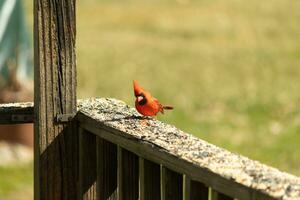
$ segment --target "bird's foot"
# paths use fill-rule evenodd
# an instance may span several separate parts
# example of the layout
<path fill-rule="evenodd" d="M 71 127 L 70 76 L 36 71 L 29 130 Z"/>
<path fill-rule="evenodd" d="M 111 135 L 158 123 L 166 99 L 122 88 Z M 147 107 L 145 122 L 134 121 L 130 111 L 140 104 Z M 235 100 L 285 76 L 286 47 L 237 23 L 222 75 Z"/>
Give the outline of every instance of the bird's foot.
<path fill-rule="evenodd" d="M 140 121 L 140 122 L 142 126 L 149 126 L 150 125 L 149 120 L 148 118 L 145 118 Z"/>

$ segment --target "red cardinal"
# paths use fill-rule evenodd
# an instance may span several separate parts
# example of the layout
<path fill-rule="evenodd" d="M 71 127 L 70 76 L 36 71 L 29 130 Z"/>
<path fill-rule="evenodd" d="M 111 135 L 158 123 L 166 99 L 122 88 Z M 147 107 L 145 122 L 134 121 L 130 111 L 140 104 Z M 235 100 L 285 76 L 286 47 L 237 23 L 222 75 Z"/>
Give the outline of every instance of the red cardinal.
<path fill-rule="evenodd" d="M 174 108 L 171 106 L 165 106 L 163 105 L 147 91 L 142 88 L 138 85 L 137 81 L 134 80 L 133 82 L 134 90 L 134 94 L 136 98 L 135 105 L 136 108 L 139 113 L 145 116 L 157 116 L 155 115 L 159 112 L 164 113 L 164 109 L 168 110 L 172 110 Z"/>

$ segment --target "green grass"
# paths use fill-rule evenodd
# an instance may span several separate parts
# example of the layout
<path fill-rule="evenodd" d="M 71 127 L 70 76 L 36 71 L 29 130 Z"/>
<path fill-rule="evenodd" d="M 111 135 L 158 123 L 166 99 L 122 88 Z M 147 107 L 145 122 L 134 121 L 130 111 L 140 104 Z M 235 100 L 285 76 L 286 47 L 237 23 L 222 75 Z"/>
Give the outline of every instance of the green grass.
<path fill-rule="evenodd" d="M 25 199 L 32 199 L 33 195 L 33 165 L 31 164 L 25 164 L 27 165 L 23 165 L 11 167 L 0 167 L 0 199 L 10 199 L 10 200 L 14 199 L 18 200 Z"/>
<path fill-rule="evenodd" d="M 141 85 L 148 89 L 161 101 L 175 106 L 175 110 L 158 118 L 174 125 L 212 143 L 299 176 L 300 140 L 300 26 L 300 1 L 290 0 L 247 1 L 235 0 L 156 0 L 150 1 L 126 0 L 78 1 L 77 11 L 78 97 L 102 96 L 122 99 L 132 106 L 134 101 L 132 89 L 132 79 L 138 79 Z M 31 8 L 30 1 L 26 1 L 27 8 Z"/>
<path fill-rule="evenodd" d="M 132 80 L 136 79 L 163 102 L 174 105 L 176 109 L 159 118 L 210 142 L 300 176 L 299 160 L 300 156 L 299 142 L 300 138 L 300 95 L 299 91 L 300 77 L 300 14 L 298 10 L 300 3 L 292 0 L 273 0 L 262 2 L 258 0 L 247 2 L 232 0 L 191 1 L 187 0 L 170 1 L 94 1 L 79 2 L 78 9 L 78 88 L 80 97 L 99 96 L 107 96 L 121 99 L 132 105 L 134 101 L 132 93 Z"/>

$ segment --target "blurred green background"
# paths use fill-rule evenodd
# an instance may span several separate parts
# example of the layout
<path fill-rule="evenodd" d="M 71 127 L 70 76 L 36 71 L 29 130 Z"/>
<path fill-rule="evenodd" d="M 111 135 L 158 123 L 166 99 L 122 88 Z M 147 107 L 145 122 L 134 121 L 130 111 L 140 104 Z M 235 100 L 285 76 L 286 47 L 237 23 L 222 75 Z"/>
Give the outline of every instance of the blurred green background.
<path fill-rule="evenodd" d="M 149 90 L 164 103 L 174 105 L 175 110 L 157 118 L 175 125 L 183 130 L 231 151 L 236 152 L 296 175 L 300 176 L 300 93 L 299 89 L 300 79 L 300 1 L 290 0 L 245 1 L 239 0 L 111 0 L 85 0 L 77 2 L 77 39 L 78 93 L 80 98 L 95 96 L 118 98 L 133 106 L 134 102 L 132 87 L 132 79 L 138 80 L 143 87 Z M 24 1 L 28 15 L 29 27 L 32 28 L 32 1 Z M 3 192 L 0 188 L 0 197 Z"/>
<path fill-rule="evenodd" d="M 300 37 L 300 1 L 290 0 L 245 1 L 239 0 L 160 0 L 145 1 L 137 0 L 78 1 L 78 43 L 77 47 L 78 59 L 78 89 L 80 97 L 101 96 L 115 97 L 133 105 L 132 79 L 138 79 L 141 85 L 148 89 L 161 101 L 175 106 L 175 110 L 158 118 L 212 143 L 261 161 L 292 173 L 300 175 Z"/>

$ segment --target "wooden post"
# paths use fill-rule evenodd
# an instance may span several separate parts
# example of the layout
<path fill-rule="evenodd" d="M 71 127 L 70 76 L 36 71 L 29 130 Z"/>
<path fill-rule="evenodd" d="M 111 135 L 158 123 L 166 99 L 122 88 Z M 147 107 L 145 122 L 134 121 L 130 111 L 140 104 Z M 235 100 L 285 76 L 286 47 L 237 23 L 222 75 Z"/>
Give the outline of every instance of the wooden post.
<path fill-rule="evenodd" d="M 119 145 L 118 150 L 118 199 L 121 200 L 137 200 L 139 195 L 139 165 L 138 167 L 139 161 L 138 156 L 127 150 L 122 148 Z"/>
<path fill-rule="evenodd" d="M 97 139 L 97 199 L 102 200 L 117 200 L 117 150 L 118 146 L 114 144 L 107 141 L 103 139 L 98 136 Z"/>
<path fill-rule="evenodd" d="M 160 199 L 165 200 L 182 200 L 183 198 L 183 178 L 182 174 L 180 174 L 167 168 L 163 166 L 161 168 L 161 184 L 162 190 L 161 192 L 162 198 Z"/>
<path fill-rule="evenodd" d="M 34 154 L 34 195 L 36 200 L 43 199 L 77 199 L 78 161 L 78 137 L 76 129 L 76 124 L 72 122 L 63 123 L 55 120 L 58 115 L 72 114 L 76 112 L 76 65 L 75 42 L 76 33 L 75 12 L 75 0 L 34 0 L 34 60 L 35 64 L 34 89 L 35 129 Z"/>
<path fill-rule="evenodd" d="M 96 199 L 96 187 L 97 174 L 96 170 L 97 166 L 96 145 L 96 136 L 93 134 L 81 128 L 79 130 L 79 189 L 78 187 L 79 195 L 79 200 L 85 200 Z"/>
<path fill-rule="evenodd" d="M 232 200 L 235 198 L 230 197 L 215 190 L 211 188 L 211 200 Z"/>
<path fill-rule="evenodd" d="M 139 157 L 139 163 L 140 191 L 140 200 L 145 200 L 160 199 L 161 195 L 160 190 L 160 165 L 152 162 L 143 158 Z"/>
<path fill-rule="evenodd" d="M 185 188 L 185 200 L 208 200 L 209 196 L 209 188 L 207 187 L 202 183 L 192 180 L 191 179 L 191 178 L 186 175 L 185 176 L 184 186 Z"/>

